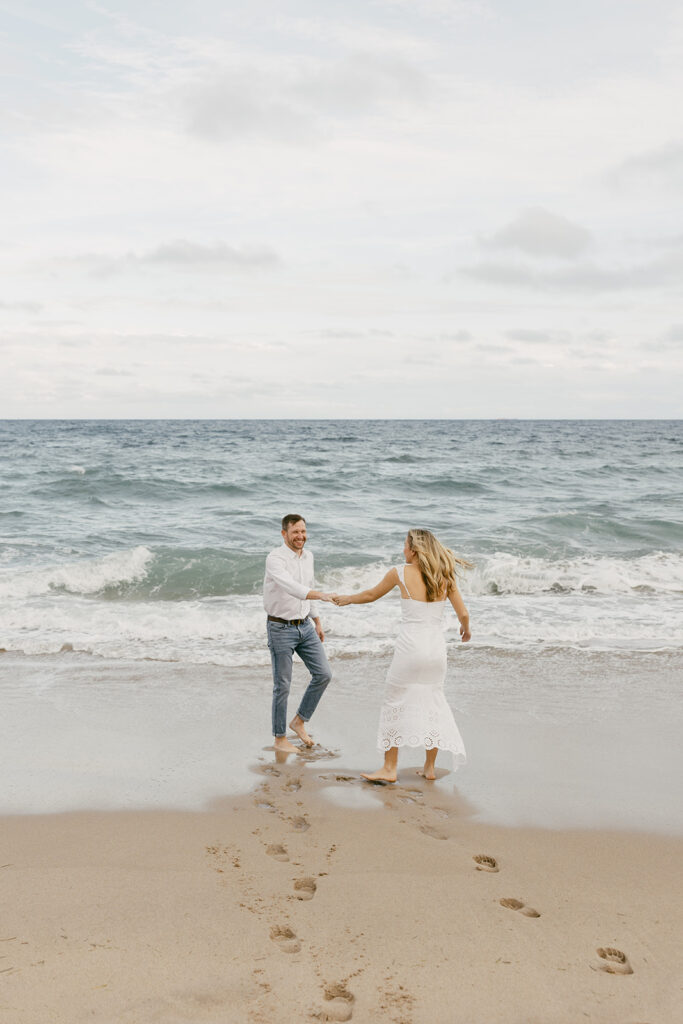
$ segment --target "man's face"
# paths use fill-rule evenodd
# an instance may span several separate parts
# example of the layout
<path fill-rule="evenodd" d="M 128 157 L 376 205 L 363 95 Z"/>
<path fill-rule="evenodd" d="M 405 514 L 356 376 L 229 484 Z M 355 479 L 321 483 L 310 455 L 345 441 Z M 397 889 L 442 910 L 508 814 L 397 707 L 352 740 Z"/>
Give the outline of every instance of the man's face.
<path fill-rule="evenodd" d="M 287 530 L 283 530 L 282 533 L 285 543 L 290 549 L 296 552 L 301 552 L 305 544 L 307 538 L 306 529 L 306 524 L 302 519 L 294 523 L 289 523 Z"/>

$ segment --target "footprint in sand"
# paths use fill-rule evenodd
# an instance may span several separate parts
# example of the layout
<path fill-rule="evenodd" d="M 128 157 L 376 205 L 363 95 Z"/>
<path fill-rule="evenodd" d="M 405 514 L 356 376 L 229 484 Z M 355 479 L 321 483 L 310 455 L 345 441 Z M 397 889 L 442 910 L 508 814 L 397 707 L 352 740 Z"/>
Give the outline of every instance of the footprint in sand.
<path fill-rule="evenodd" d="M 299 756 L 304 760 L 313 762 L 315 761 L 337 759 L 341 755 L 337 752 L 321 747 L 316 744 L 313 748 L 304 748 L 299 752 Z"/>
<path fill-rule="evenodd" d="M 317 887 L 315 880 L 311 877 L 305 877 L 294 881 L 294 889 L 299 900 L 308 900 L 312 899 L 316 891 Z"/>
<path fill-rule="evenodd" d="M 276 809 L 274 805 L 267 801 L 261 800 L 255 800 L 255 806 L 259 809 L 264 810 L 270 813 L 276 813 Z"/>
<path fill-rule="evenodd" d="M 613 974 L 632 974 L 633 970 L 627 956 L 621 951 L 613 947 L 600 947 L 596 951 L 600 960 L 596 963 L 590 965 L 595 970 Z"/>
<path fill-rule="evenodd" d="M 419 803 L 423 798 L 423 793 L 418 789 L 406 788 L 396 788 L 392 791 L 396 793 L 398 801 L 404 803 Z"/>
<path fill-rule="evenodd" d="M 420 831 L 424 834 L 432 838 L 439 840 L 447 840 L 448 836 L 433 826 L 429 825 L 420 825 Z"/>
<path fill-rule="evenodd" d="M 274 859 L 282 862 L 289 861 L 289 856 L 285 847 L 280 844 L 270 844 L 266 849 L 266 853 Z"/>
<path fill-rule="evenodd" d="M 532 918 L 538 918 L 541 916 L 539 912 L 532 908 L 527 906 L 522 902 L 513 898 L 503 898 L 499 900 L 500 905 L 506 908 L 514 910 L 519 912 L 525 916 Z"/>
<path fill-rule="evenodd" d="M 293 778 L 284 784 L 284 790 L 291 792 L 296 792 L 301 789 L 302 782 L 300 778 Z"/>
<path fill-rule="evenodd" d="M 302 816 L 297 816 L 290 819 L 292 827 L 295 831 L 303 832 L 310 828 L 310 825 L 306 818 Z"/>
<path fill-rule="evenodd" d="M 284 953 L 295 953 L 301 950 L 301 942 L 292 930 L 286 926 L 273 926 L 270 931 L 270 937 L 279 947 Z"/>
<path fill-rule="evenodd" d="M 483 855 L 474 855 L 473 858 L 477 865 L 476 870 L 480 871 L 497 872 L 499 871 L 498 863 L 494 857 L 487 855 Z"/>
<path fill-rule="evenodd" d="M 323 1021 L 344 1022 L 350 1020 L 352 1016 L 352 1005 L 354 1001 L 354 996 L 342 983 L 327 986 L 324 992 L 325 1005 L 322 1011 L 318 1016 Z"/>

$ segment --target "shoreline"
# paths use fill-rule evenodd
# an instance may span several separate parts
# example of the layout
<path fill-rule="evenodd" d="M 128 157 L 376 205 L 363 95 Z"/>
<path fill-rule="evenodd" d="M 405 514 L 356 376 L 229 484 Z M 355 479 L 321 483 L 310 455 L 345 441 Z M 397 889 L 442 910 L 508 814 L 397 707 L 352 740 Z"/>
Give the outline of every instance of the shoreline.
<path fill-rule="evenodd" d="M 0 700 L 4 709 L 0 729 L 0 815 L 87 810 L 192 810 L 211 807 L 214 798 L 248 792 L 270 743 L 271 676 L 261 669 L 230 670 L 217 666 L 116 660 L 68 653 L 35 657 L 6 654 L 0 658 Z M 456 789 L 473 806 L 476 819 L 490 824 L 552 828 L 595 828 L 683 836 L 683 822 L 677 784 L 683 770 L 679 712 L 666 695 L 677 690 L 682 658 L 587 659 L 577 664 L 554 653 L 546 657 L 520 655 L 515 659 L 468 658 L 466 668 L 458 656 L 448 672 L 446 694 L 465 742 L 469 763 L 435 785 L 440 790 Z M 375 769 L 382 760 L 375 747 L 377 718 L 388 658 L 336 662 L 332 682 L 310 728 L 332 768 L 351 774 Z M 421 751 L 401 752 L 398 771 L 404 783 L 422 759 Z M 292 714 L 307 681 L 303 666 L 296 664 L 290 706 Z M 450 758 L 440 755 L 436 769 L 450 766 Z"/>
<path fill-rule="evenodd" d="M 631 832 L 508 828 L 476 822 L 462 799 L 413 775 L 390 787 L 364 787 L 336 761 L 276 764 L 270 759 L 260 765 L 260 777 L 253 792 L 220 800 L 206 811 L 81 812 L 3 817 L 0 876 L 5 906 L 0 945 L 3 1017 L 14 1024 L 77 1023 L 268 1024 L 276 1019 L 421 1024 L 431 1019 L 457 1024 L 574 1024 L 579 1018 L 601 1024 L 666 1024 L 676 1018 L 682 994 L 675 980 L 681 952 L 680 908 L 682 839 Z"/>

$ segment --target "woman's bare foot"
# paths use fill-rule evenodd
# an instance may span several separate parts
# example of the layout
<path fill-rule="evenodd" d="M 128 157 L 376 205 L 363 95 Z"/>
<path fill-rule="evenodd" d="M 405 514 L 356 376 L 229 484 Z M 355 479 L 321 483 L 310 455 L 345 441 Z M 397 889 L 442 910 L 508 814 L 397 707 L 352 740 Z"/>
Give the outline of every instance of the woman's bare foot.
<path fill-rule="evenodd" d="M 285 736 L 274 738 L 274 747 L 276 751 L 287 753 L 297 753 L 298 749 Z"/>
<path fill-rule="evenodd" d="M 395 783 L 397 778 L 396 770 L 392 771 L 384 767 L 373 773 L 361 773 L 361 777 L 370 782 L 378 782 Z"/>
<path fill-rule="evenodd" d="M 310 747 L 314 746 L 314 742 L 306 731 L 304 722 L 297 714 L 290 723 L 290 727 L 296 734 L 304 744 L 306 747 Z"/>
<path fill-rule="evenodd" d="M 425 760 L 423 768 L 418 770 L 417 774 L 429 781 L 433 781 L 436 779 L 435 764 L 438 753 L 438 748 L 432 747 L 425 750 Z"/>

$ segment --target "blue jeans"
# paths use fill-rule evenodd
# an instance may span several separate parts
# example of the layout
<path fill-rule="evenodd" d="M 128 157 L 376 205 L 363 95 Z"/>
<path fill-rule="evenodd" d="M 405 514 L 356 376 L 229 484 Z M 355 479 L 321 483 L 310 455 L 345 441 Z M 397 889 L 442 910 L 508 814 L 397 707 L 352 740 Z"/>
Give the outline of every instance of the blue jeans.
<path fill-rule="evenodd" d="M 287 703 L 291 684 L 293 655 L 297 653 L 311 674 L 310 682 L 302 698 L 297 713 L 303 721 L 307 722 L 313 714 L 324 691 L 331 679 L 331 669 L 312 620 L 308 618 L 299 626 L 292 626 L 277 622 L 267 621 L 268 646 L 271 654 L 273 677 L 272 726 L 274 736 L 278 737 L 286 734 Z"/>

